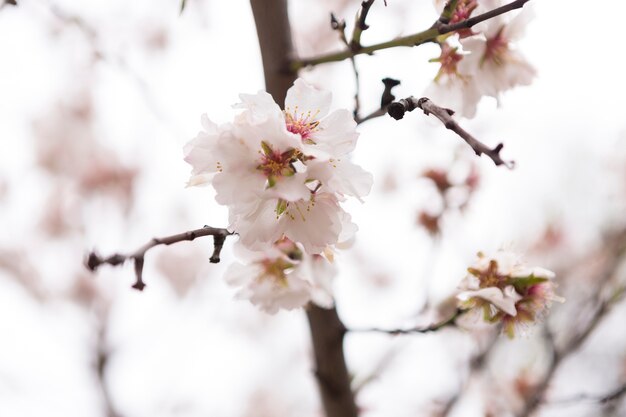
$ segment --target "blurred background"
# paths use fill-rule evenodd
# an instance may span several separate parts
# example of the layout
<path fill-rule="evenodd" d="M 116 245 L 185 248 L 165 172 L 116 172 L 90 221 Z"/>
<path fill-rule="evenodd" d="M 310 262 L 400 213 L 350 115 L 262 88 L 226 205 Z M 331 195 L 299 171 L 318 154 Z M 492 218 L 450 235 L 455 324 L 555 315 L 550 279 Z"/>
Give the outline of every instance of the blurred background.
<path fill-rule="evenodd" d="M 103 255 L 134 250 L 151 238 L 208 226 L 227 226 L 226 210 L 215 203 L 211 188 L 184 188 L 191 168 L 182 160 L 182 146 L 198 132 L 202 112 L 218 123 L 231 121 L 239 94 L 263 90 L 262 68 L 252 17 L 247 1 L 187 0 L 185 9 L 175 0 L 53 0 L 22 0 L 17 6 L 4 1 L 0 12 L 0 416 L 124 416 L 321 416 L 305 314 L 297 311 L 266 315 L 244 301 L 233 300 L 234 289 L 223 283 L 222 274 L 232 260 L 232 241 L 227 241 L 219 265 L 210 264 L 211 238 L 152 250 L 147 256 L 144 275 L 148 286 L 143 293 L 132 290 L 133 267 L 103 267 L 94 275 L 83 267 L 84 255 L 94 249 Z M 360 230 L 353 247 L 337 255 L 336 302 L 346 326 L 395 328 L 427 324 L 440 318 L 476 253 L 503 248 L 524 254 L 529 263 L 556 271 L 565 304 L 554 306 L 548 320 L 511 341 L 486 327 L 448 328 L 433 334 L 399 336 L 349 333 L 345 345 L 363 416 L 507 416 L 535 412 L 541 416 L 625 416 L 626 352 L 625 302 L 626 194 L 626 85 L 621 47 L 622 30 L 611 16 L 622 16 L 626 7 L 616 0 L 585 4 L 560 0 L 531 2 L 535 16 L 518 47 L 539 73 L 533 85 L 507 92 L 500 102 L 484 98 L 474 119 L 460 122 L 486 144 L 504 143 L 503 156 L 518 163 L 512 172 L 479 157 L 435 120 L 414 112 L 398 123 L 385 116 L 363 123 L 354 161 L 374 174 L 375 186 L 365 201 L 346 204 Z M 440 55 L 436 44 L 414 48 L 398 48 L 355 58 L 360 72 L 362 115 L 378 108 L 385 76 L 399 79 L 396 96 L 421 95 L 439 69 L 427 60 Z M 329 24 L 329 12 L 347 20 L 350 29 L 360 1 L 304 0 L 290 2 L 292 27 L 300 57 L 343 48 Z M 362 41 L 366 45 L 426 29 L 438 17 L 431 1 L 388 0 L 374 3 Z M 349 60 L 302 71 L 303 78 L 334 93 L 333 107 L 353 109 L 354 77 Z M 539 404 L 531 404 L 537 390 L 544 394 Z"/>

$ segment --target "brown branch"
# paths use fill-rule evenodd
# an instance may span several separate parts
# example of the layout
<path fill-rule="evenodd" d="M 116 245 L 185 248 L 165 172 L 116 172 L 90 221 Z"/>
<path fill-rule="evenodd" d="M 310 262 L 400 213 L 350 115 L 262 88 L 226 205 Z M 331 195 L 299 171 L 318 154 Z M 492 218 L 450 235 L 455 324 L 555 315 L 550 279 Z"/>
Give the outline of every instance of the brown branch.
<path fill-rule="evenodd" d="M 352 51 L 358 51 L 362 47 L 360 42 L 362 33 L 370 27 L 366 23 L 366 19 L 369 11 L 375 0 L 367 0 L 361 2 L 361 7 L 356 15 L 355 23 L 352 34 L 352 38 L 348 46 Z"/>
<path fill-rule="evenodd" d="M 95 369 L 101 395 L 105 408 L 105 415 L 108 417 L 121 417 L 121 415 L 115 410 L 107 383 L 106 374 L 106 369 L 110 359 L 111 353 L 106 345 L 107 323 L 104 314 L 99 314 L 99 319 L 101 322 L 98 333 L 96 350 Z"/>
<path fill-rule="evenodd" d="M 134 262 L 134 266 L 136 281 L 131 287 L 141 291 L 146 285 L 143 280 L 143 271 L 144 259 L 147 252 L 154 247 L 160 245 L 169 245 L 185 241 L 192 241 L 198 237 L 213 236 L 214 240 L 214 250 L 210 260 L 211 264 L 220 262 L 220 254 L 226 237 L 234 233 L 222 228 L 215 228 L 206 226 L 202 228 L 161 238 L 154 238 L 150 241 L 135 251 L 129 254 L 121 254 L 117 253 L 107 257 L 102 257 L 94 251 L 90 252 L 87 257 L 85 263 L 86 267 L 92 271 L 96 271 L 101 265 L 106 264 L 113 266 L 117 266 L 130 260 Z"/>
<path fill-rule="evenodd" d="M 495 148 L 491 148 L 479 141 L 462 128 L 452 117 L 455 111 L 438 106 L 429 99 L 424 96 L 418 100 L 412 96 L 390 104 L 388 108 L 388 114 L 395 119 L 399 120 L 403 118 L 405 113 L 412 111 L 417 108 L 421 108 L 426 115 L 432 114 L 440 120 L 446 128 L 453 131 L 465 141 L 474 151 L 478 156 L 485 154 L 493 161 L 496 166 L 503 165 L 510 169 L 514 167 L 514 161 L 504 161 L 500 156 L 500 152 L 504 146 L 501 142 Z"/>
<path fill-rule="evenodd" d="M 357 67 L 356 62 L 354 57 L 350 57 L 350 59 L 354 75 L 355 83 L 355 91 L 354 98 L 355 106 L 353 111 L 353 115 L 355 120 L 359 118 L 360 106 L 360 79 L 359 72 Z M 345 34 L 346 24 L 345 20 L 338 20 L 332 12 L 331 15 L 331 28 L 339 33 L 339 38 L 348 48 L 350 44 L 347 39 Z"/>
<path fill-rule="evenodd" d="M 446 24 L 439 21 L 434 25 L 438 30 L 440 34 L 444 34 L 464 29 L 469 29 L 477 24 L 495 17 L 523 7 L 529 0 L 517 0 L 477 16 L 469 18 L 463 21 L 453 24 Z"/>
<path fill-rule="evenodd" d="M 357 417 L 358 413 L 350 383 L 350 379 L 343 351 L 343 341 L 345 330 L 335 308 L 325 309 L 310 304 L 307 312 L 314 352 L 317 380 L 326 417 Z M 287 9 L 287 0 L 251 0 L 252 10 L 256 26 L 263 61 L 266 89 L 274 98 L 277 103 L 282 106 L 287 91 L 297 77 L 297 69 L 288 66 L 292 53 L 292 42 Z"/>
<path fill-rule="evenodd" d="M 311 332 L 316 366 L 315 373 L 321 393 L 322 401 L 327 417 L 357 417 L 358 413 L 351 385 L 350 375 L 348 371 L 343 350 L 343 342 L 346 330 L 337 313 L 336 308 L 326 309 L 310 304 L 307 309 L 307 316 Z"/>
<path fill-rule="evenodd" d="M 438 36 L 444 34 L 453 32 L 458 30 L 467 29 L 481 22 L 522 7 L 530 0 L 517 0 L 508 4 L 485 13 L 454 24 L 447 24 L 438 20 L 428 29 L 421 32 L 380 43 L 368 46 L 362 46 L 356 51 L 349 48 L 345 50 L 309 58 L 293 60 L 291 63 L 291 70 L 296 71 L 304 67 L 326 63 L 342 61 L 351 57 L 362 54 L 371 54 L 377 51 L 402 46 L 411 47 L 418 46 L 422 44 L 435 41 Z"/>

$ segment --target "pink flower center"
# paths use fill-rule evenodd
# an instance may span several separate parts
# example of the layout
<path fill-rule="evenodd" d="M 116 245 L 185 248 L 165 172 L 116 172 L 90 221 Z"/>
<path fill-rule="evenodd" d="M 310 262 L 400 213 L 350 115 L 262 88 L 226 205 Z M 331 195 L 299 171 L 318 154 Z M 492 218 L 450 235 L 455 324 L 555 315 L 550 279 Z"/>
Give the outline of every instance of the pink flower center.
<path fill-rule="evenodd" d="M 450 24 L 455 24 L 467 20 L 471 15 L 478 5 L 477 0 L 460 0 L 457 5 L 452 15 L 450 20 Z M 463 38 L 474 35 L 471 29 L 462 29 L 456 32 L 459 34 L 460 38 Z"/>
<path fill-rule="evenodd" d="M 315 118 L 319 112 L 313 113 L 309 111 L 305 113 L 298 113 L 297 106 L 292 113 L 289 109 L 285 110 L 285 118 L 287 130 L 292 133 L 300 135 L 303 141 L 308 141 L 312 142 L 310 138 L 311 134 L 316 131 L 320 122 Z"/>
<path fill-rule="evenodd" d="M 498 65 L 503 64 L 506 60 L 508 53 L 509 49 L 509 45 L 508 40 L 503 36 L 504 25 L 499 30 L 494 37 L 487 39 L 486 44 L 486 49 L 482 61 L 490 61 Z"/>
<path fill-rule="evenodd" d="M 473 275 L 479 279 L 479 287 L 481 288 L 496 287 L 501 288 L 505 282 L 508 276 L 498 273 L 498 265 L 495 260 L 491 260 L 487 269 L 483 270 L 479 270 L 475 268 L 468 268 L 468 272 Z"/>
<path fill-rule="evenodd" d="M 434 80 L 438 81 L 443 75 L 453 76 L 457 75 L 457 64 L 463 59 L 462 55 L 457 53 L 458 48 L 454 48 L 444 43 L 441 47 L 441 55 L 437 58 L 431 61 L 440 63 L 440 68 L 438 73 Z"/>
<path fill-rule="evenodd" d="M 261 143 L 262 151 L 258 151 L 261 155 L 257 169 L 262 172 L 268 178 L 268 186 L 271 187 L 275 184 L 277 178 L 285 176 L 291 176 L 296 173 L 293 163 L 297 158 L 297 151 L 294 149 L 290 149 L 282 153 L 273 149 L 268 143 L 262 141 Z"/>

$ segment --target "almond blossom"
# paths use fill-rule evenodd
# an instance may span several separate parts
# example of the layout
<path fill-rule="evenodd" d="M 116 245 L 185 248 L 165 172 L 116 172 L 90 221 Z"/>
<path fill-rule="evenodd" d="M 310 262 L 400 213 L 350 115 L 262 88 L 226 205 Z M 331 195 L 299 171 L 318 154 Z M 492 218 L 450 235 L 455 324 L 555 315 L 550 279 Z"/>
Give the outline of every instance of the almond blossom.
<path fill-rule="evenodd" d="M 285 238 L 262 251 L 254 252 L 239 248 L 240 256 L 246 259 L 246 264 L 238 263 L 232 264 L 227 271 L 225 277 L 228 284 L 239 288 L 235 296 L 240 299 L 246 299 L 268 313 L 273 314 L 282 309 L 290 310 L 296 308 L 302 307 L 308 303 L 313 302 L 323 307 L 330 308 L 333 304 L 331 292 L 331 283 L 336 271 L 331 263 L 320 255 L 308 255 L 294 242 Z"/>
<path fill-rule="evenodd" d="M 555 295 L 554 272 L 538 267 L 529 267 L 520 261 L 518 256 L 510 252 L 500 251 L 489 258 L 479 252 L 477 263 L 468 269 L 468 274 L 459 287 L 464 290 L 458 294 L 459 308 L 466 310 L 482 311 L 483 319 L 490 323 L 502 322 L 504 332 L 510 337 L 515 336 L 515 330 L 533 323 L 540 319 L 549 307 L 552 301 L 564 302 L 563 298 Z"/>
<path fill-rule="evenodd" d="M 522 12 L 509 21 L 507 17 L 502 15 L 477 25 L 476 30 L 480 31 L 481 35 L 460 40 L 464 51 L 469 53 L 458 65 L 459 73 L 466 76 L 472 76 L 478 90 L 483 94 L 499 99 L 501 93 L 517 86 L 529 85 L 537 73 L 520 52 L 515 49 L 514 43 L 522 37 L 526 25 L 533 16 L 526 7 Z"/>
<path fill-rule="evenodd" d="M 244 109 L 231 124 L 217 125 L 204 116 L 203 121 L 204 130 L 185 146 L 185 160 L 193 166 L 189 185 L 198 185 L 210 182 L 216 190 L 216 200 L 229 208 L 230 229 L 238 233 L 243 244 L 252 250 L 260 250 L 285 237 L 301 244 L 306 252 L 313 254 L 321 253 L 328 247 L 339 243 L 343 228 L 355 229 L 340 204 L 348 195 L 361 200 L 371 189 L 372 176 L 349 160 L 349 152 L 353 150 L 357 140 L 356 124 L 347 110 L 338 110 L 329 113 L 331 93 L 316 89 L 299 78 L 287 92 L 285 112 L 281 110 L 268 93 L 262 92 L 252 95 L 240 95 L 241 103 L 234 107 Z"/>
<path fill-rule="evenodd" d="M 529 85 L 535 75 L 535 70 L 515 48 L 515 42 L 520 39 L 532 14 L 526 8 L 513 19 L 509 19 L 508 15 L 501 15 L 480 23 L 469 30 L 464 30 L 444 36 L 440 40 L 441 54 L 429 62 L 439 63 L 440 67 L 433 81 L 424 94 L 445 106 L 454 109 L 458 114 L 470 118 L 475 116 L 477 105 L 483 96 L 490 96 L 499 100 L 501 93 L 517 86 Z M 453 24 L 465 20 L 471 16 L 483 13 L 501 6 L 502 2 L 498 0 L 464 0 L 458 2 L 450 20 Z M 440 13 L 443 9 L 443 2 L 437 2 L 436 6 Z"/>

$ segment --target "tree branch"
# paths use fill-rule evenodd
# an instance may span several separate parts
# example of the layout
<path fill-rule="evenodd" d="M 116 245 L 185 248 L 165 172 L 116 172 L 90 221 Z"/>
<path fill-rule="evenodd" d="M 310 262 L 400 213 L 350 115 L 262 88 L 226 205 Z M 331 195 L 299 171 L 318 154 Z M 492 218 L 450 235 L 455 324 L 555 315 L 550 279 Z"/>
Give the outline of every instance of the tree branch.
<path fill-rule="evenodd" d="M 355 19 L 355 23 L 352 34 L 352 38 L 349 45 L 347 45 L 350 49 L 354 51 L 358 51 L 362 46 L 360 42 L 361 38 L 362 32 L 368 29 L 369 25 L 366 24 L 366 20 L 369 10 L 373 4 L 375 0 L 367 0 L 361 2 L 361 7 L 357 13 Z"/>
<path fill-rule="evenodd" d="M 606 285 L 613 279 L 621 264 L 622 259 L 626 254 L 626 230 L 614 235 L 609 245 L 611 249 L 610 258 L 607 262 L 598 280 L 599 284 L 591 299 L 599 305 L 584 327 L 579 325 L 574 327 L 576 333 L 560 348 L 556 347 L 552 341 L 553 356 L 550 366 L 527 400 L 523 408 L 517 417 L 529 417 L 536 411 L 544 399 L 545 394 L 562 362 L 579 349 L 611 310 L 614 305 L 623 299 L 625 293 L 623 288 L 619 288 L 609 297 L 605 297 Z"/>
<path fill-rule="evenodd" d="M 481 22 L 522 7 L 530 0 L 517 0 L 505 5 L 497 8 L 485 13 L 454 24 L 447 24 L 438 20 L 428 29 L 417 33 L 392 40 L 368 46 L 361 46 L 358 50 L 354 50 L 347 48 L 346 50 L 304 59 L 296 59 L 291 62 L 291 70 L 296 71 L 304 67 L 326 63 L 342 61 L 351 57 L 362 54 L 371 54 L 377 51 L 397 47 L 404 46 L 411 47 L 434 41 L 440 35 L 463 29 L 468 29 Z"/>
<path fill-rule="evenodd" d="M 381 101 L 380 108 L 371 113 L 366 116 L 360 117 L 355 113 L 355 120 L 358 125 L 375 118 L 380 117 L 386 114 L 388 105 L 394 101 L 395 97 L 392 92 L 393 88 L 400 84 L 400 81 L 395 79 L 389 78 L 383 78 L 382 81 L 384 85 L 384 90 L 381 96 Z M 358 98 L 358 92 L 357 95 Z"/>
<path fill-rule="evenodd" d="M 134 266 L 136 281 L 132 287 L 140 291 L 144 289 L 146 285 L 143 280 L 143 271 L 144 259 L 147 252 L 155 246 L 164 245 L 169 245 L 185 241 L 192 241 L 198 237 L 213 236 L 214 240 L 214 250 L 210 260 L 211 264 L 220 262 L 220 254 L 226 237 L 234 234 L 223 228 L 215 228 L 206 226 L 202 228 L 161 238 L 154 238 L 144 245 L 135 251 L 129 254 L 121 254 L 117 253 L 104 258 L 99 255 L 94 251 L 90 252 L 87 257 L 85 263 L 86 267 L 92 271 L 96 271 L 101 265 L 106 264 L 117 266 L 124 263 L 129 260 L 134 261 Z"/>
<path fill-rule="evenodd" d="M 601 404 L 606 404 L 611 402 L 616 401 L 626 395 L 626 384 L 622 384 L 622 385 L 616 388 L 605 394 L 601 395 L 595 395 L 583 393 L 571 397 L 558 400 L 549 401 L 551 402 L 546 405 L 558 405 L 576 403 L 582 401 L 588 401 L 595 402 Z"/>
<path fill-rule="evenodd" d="M 324 309 L 311 304 L 307 309 L 307 316 L 309 323 L 314 351 L 317 378 L 324 410 L 327 417 L 357 417 L 358 414 L 343 351 L 343 341 L 345 329 L 338 316 L 336 309 Z M 297 77 L 297 68 L 289 67 L 289 59 L 292 53 L 292 42 L 287 10 L 287 0 L 250 0 L 257 30 L 263 61 L 266 89 L 282 107 L 286 93 Z"/>
<path fill-rule="evenodd" d="M 398 121 L 403 118 L 405 113 L 412 111 L 416 108 L 421 108 L 426 115 L 432 114 L 440 120 L 446 128 L 453 131 L 464 140 L 470 146 L 479 157 L 482 153 L 486 155 L 493 161 L 496 166 L 503 165 L 510 169 L 514 167 L 514 161 L 504 161 L 500 156 L 500 152 L 504 145 L 501 143 L 492 149 L 475 138 L 462 128 L 452 117 L 455 111 L 438 106 L 429 99 L 425 97 L 420 98 L 419 100 L 413 97 L 400 100 L 389 105 L 388 110 L 389 115 Z"/>
<path fill-rule="evenodd" d="M 458 308 L 452 316 L 441 321 L 425 327 L 417 327 L 405 329 L 384 329 L 375 327 L 369 328 L 352 328 L 347 330 L 351 332 L 357 332 L 361 333 L 370 332 L 384 333 L 392 335 L 399 335 L 414 334 L 434 332 L 446 327 L 452 327 L 456 326 L 455 320 L 465 312 Z"/>

